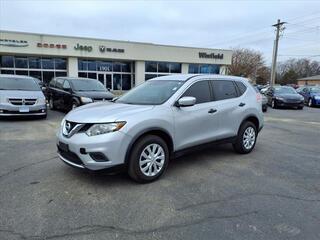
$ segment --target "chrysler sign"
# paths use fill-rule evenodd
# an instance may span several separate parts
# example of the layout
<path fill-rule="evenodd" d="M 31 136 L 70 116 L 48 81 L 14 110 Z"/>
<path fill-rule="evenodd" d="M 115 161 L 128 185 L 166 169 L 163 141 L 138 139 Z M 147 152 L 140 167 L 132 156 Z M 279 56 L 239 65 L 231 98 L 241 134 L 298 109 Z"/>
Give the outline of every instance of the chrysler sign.
<path fill-rule="evenodd" d="M 23 40 L 19 40 L 5 39 L 0 39 L 0 45 L 4 46 L 15 47 L 27 47 L 29 45 L 27 41 Z"/>
<path fill-rule="evenodd" d="M 125 51 L 124 49 L 116 48 L 112 48 L 104 46 L 99 46 L 99 48 L 100 52 L 104 53 L 105 52 L 109 52 L 120 53 L 124 53 Z"/>
<path fill-rule="evenodd" d="M 223 54 L 219 54 L 221 53 L 217 54 L 213 53 L 209 53 L 209 54 L 205 52 L 199 52 L 199 58 L 204 58 L 219 59 L 223 59 Z"/>

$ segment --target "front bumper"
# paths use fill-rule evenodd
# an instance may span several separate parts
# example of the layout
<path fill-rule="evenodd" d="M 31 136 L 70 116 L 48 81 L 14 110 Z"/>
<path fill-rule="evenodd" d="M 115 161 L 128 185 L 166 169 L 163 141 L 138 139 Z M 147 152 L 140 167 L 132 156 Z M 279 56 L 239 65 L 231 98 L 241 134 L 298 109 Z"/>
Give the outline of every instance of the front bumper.
<path fill-rule="evenodd" d="M 27 106 L 16 105 L 6 104 L 0 104 L 0 116 L 43 116 L 47 114 L 47 108 L 46 104 L 38 104 Z M 25 107 L 24 111 L 22 111 L 23 107 Z"/>
<path fill-rule="evenodd" d="M 57 135 L 57 140 L 58 154 L 60 159 L 67 164 L 77 168 L 95 170 L 105 169 L 120 165 L 125 163 L 126 152 L 129 146 L 130 142 L 132 138 L 128 135 L 120 131 L 94 136 L 89 137 L 83 132 L 74 134 L 72 137 L 68 138 L 62 135 L 61 130 Z M 105 155 L 105 161 L 100 161 L 95 160 L 92 156 L 93 153 L 99 153 Z M 60 146 L 61 144 L 68 147 L 63 149 Z"/>
<path fill-rule="evenodd" d="M 318 106 L 320 106 L 320 99 L 317 99 L 313 98 L 312 101 L 313 101 L 313 105 Z"/>
<path fill-rule="evenodd" d="M 303 107 L 304 105 L 304 104 L 303 100 L 298 102 L 292 102 L 284 101 L 276 100 L 276 103 L 278 107 Z"/>

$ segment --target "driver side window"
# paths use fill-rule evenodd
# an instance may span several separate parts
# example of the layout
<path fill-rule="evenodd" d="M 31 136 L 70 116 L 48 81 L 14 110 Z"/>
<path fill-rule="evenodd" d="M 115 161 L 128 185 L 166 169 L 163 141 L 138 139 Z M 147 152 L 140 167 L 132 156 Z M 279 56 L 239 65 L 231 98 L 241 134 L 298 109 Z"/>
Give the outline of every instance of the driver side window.
<path fill-rule="evenodd" d="M 198 104 L 212 101 L 211 98 L 209 85 L 209 81 L 205 80 L 207 81 L 200 81 L 196 82 L 189 87 L 181 97 L 189 96 L 197 98 L 196 99 L 196 104 Z"/>
<path fill-rule="evenodd" d="M 71 87 L 70 88 L 70 84 L 66 79 L 63 84 L 63 89 L 70 89 Z"/>

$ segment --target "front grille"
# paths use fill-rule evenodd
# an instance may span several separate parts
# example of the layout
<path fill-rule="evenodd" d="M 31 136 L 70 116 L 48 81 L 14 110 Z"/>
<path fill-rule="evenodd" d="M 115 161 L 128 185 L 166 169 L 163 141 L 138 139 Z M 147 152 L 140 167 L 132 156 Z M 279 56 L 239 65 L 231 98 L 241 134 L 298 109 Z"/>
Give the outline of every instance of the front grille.
<path fill-rule="evenodd" d="M 83 163 L 78 156 L 74 153 L 70 151 L 66 151 L 60 148 L 58 144 L 57 148 L 58 146 L 58 151 L 61 156 L 67 160 L 78 165 L 83 165 Z"/>
<path fill-rule="evenodd" d="M 34 105 L 36 103 L 37 99 L 29 98 L 10 98 L 8 99 L 11 104 L 16 105 Z"/>
<path fill-rule="evenodd" d="M 292 99 L 287 99 L 286 102 L 291 103 L 300 103 L 301 101 L 302 100 Z"/>

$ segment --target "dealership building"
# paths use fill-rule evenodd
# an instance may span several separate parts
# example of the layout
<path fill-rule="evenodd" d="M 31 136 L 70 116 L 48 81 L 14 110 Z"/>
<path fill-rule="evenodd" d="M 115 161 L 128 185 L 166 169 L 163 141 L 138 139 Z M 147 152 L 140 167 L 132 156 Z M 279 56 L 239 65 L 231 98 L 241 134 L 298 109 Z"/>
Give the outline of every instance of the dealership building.
<path fill-rule="evenodd" d="M 115 90 L 128 90 L 134 86 L 154 77 L 171 74 L 188 73 L 226 74 L 227 66 L 231 64 L 231 59 L 232 51 L 219 49 L 186 47 L 137 42 L 110 40 L 52 35 L 5 31 L 0 31 L 0 70 L 2 74 L 6 74 L 27 75 L 35 77 L 47 83 L 54 77 L 63 76 L 92 78 L 100 81 L 108 88 Z"/>

